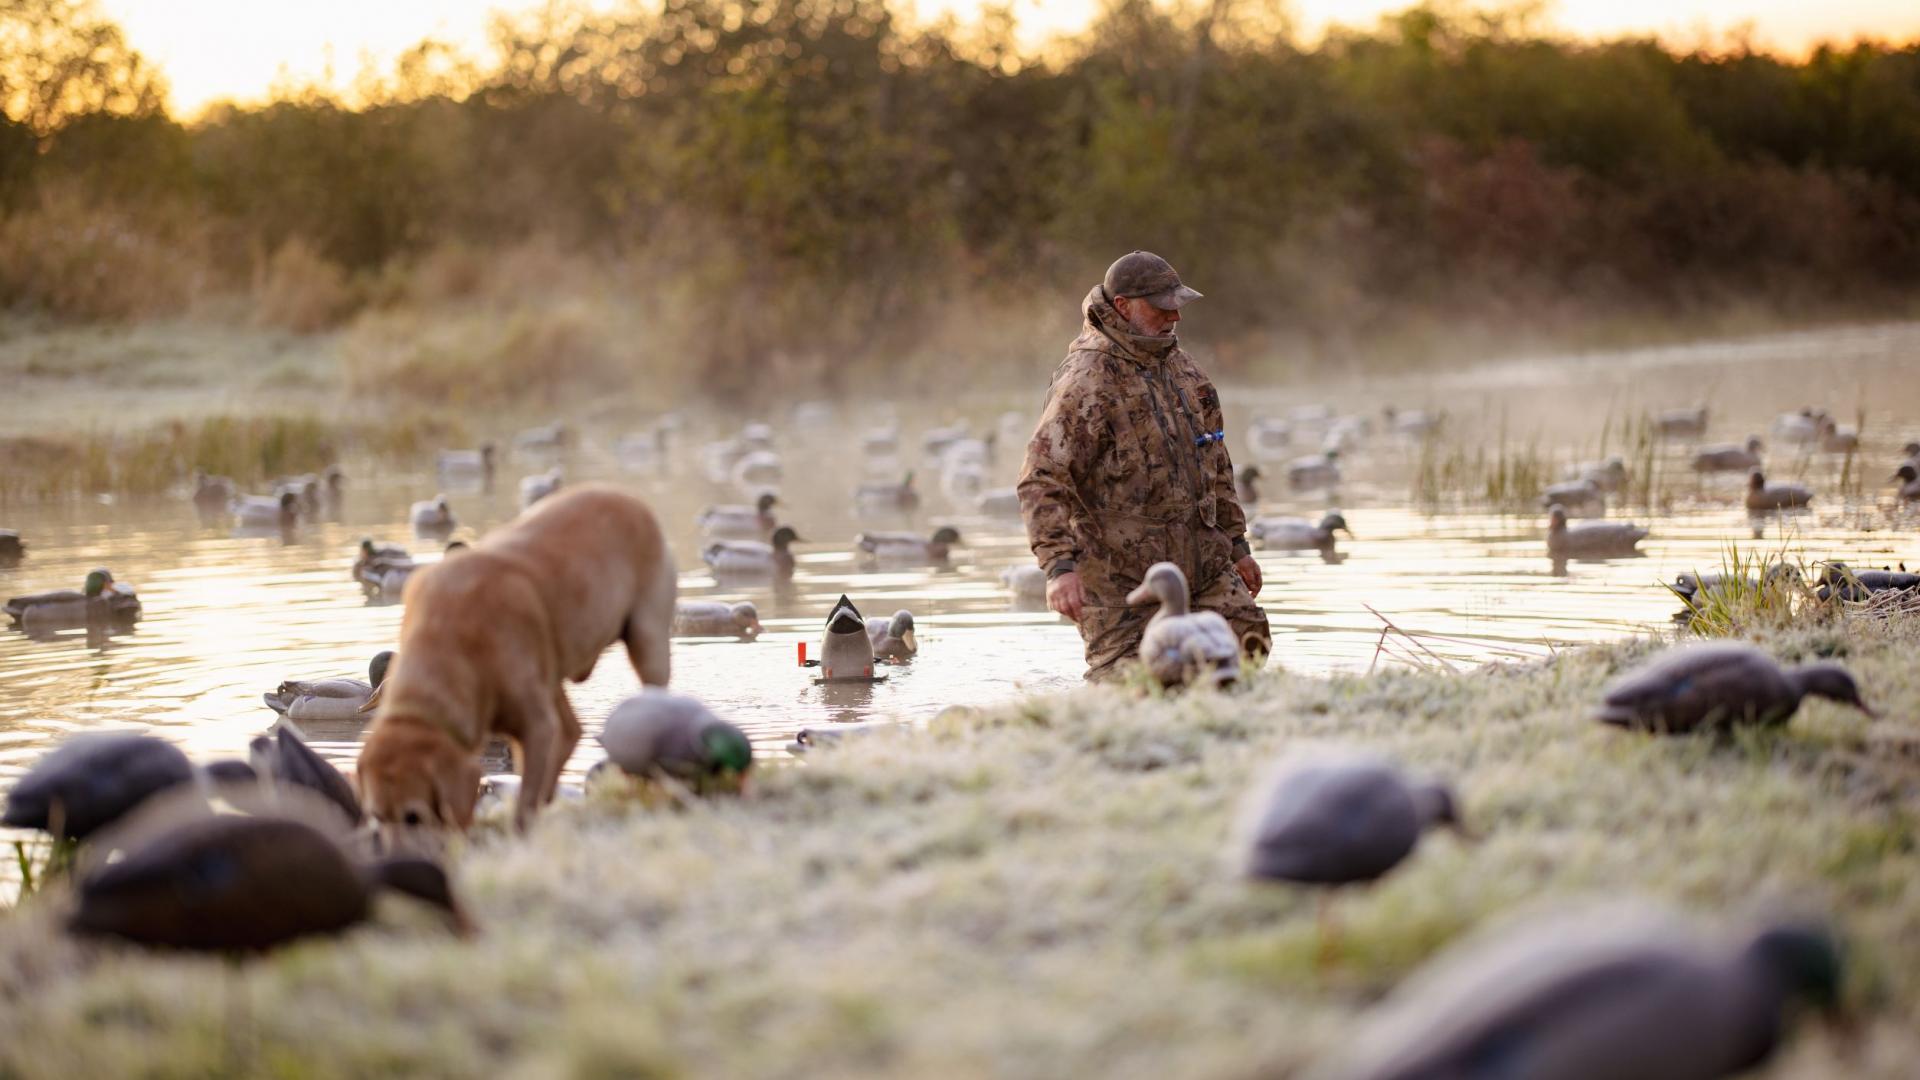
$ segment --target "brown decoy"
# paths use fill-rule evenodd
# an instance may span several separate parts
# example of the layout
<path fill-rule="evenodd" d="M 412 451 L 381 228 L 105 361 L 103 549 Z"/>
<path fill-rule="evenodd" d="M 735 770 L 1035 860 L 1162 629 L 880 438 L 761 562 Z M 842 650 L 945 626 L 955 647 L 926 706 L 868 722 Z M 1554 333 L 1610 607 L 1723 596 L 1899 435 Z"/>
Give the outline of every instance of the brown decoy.
<path fill-rule="evenodd" d="M 1786 670 L 1761 648 L 1742 642 L 1714 642 L 1670 648 L 1616 679 L 1607 688 L 1596 719 L 1607 724 L 1662 733 L 1685 733 L 1706 729 L 1725 729 L 1737 724 L 1777 724 L 1786 722 L 1797 710 L 1803 698 L 1811 694 L 1854 707 L 1869 716 L 1877 715 L 1862 701 L 1855 679 L 1840 665 L 1825 661 Z"/>

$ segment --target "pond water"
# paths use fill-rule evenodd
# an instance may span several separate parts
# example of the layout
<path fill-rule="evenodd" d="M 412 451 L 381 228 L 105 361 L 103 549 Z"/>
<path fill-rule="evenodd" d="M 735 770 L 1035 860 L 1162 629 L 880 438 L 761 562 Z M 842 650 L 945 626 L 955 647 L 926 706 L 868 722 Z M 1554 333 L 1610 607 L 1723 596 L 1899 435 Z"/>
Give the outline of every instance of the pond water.
<path fill-rule="evenodd" d="M 1850 499 L 1836 495 L 1843 458 L 1776 449 L 1773 472 L 1823 491 L 1810 513 L 1753 524 L 1738 504 L 1741 476 L 1679 484 L 1656 519 L 1634 508 L 1612 516 L 1652 526 L 1641 557 L 1554 567 L 1545 556 L 1542 518 L 1472 511 L 1419 513 L 1409 495 L 1419 447 L 1379 434 L 1345 456 L 1348 479 L 1339 492 L 1292 495 L 1275 479 L 1252 513 L 1317 515 L 1337 504 L 1355 532 L 1335 562 L 1310 554 L 1260 552 L 1279 665 L 1306 675 L 1402 663 L 1463 667 L 1667 627 L 1678 604 L 1660 584 L 1686 569 L 1718 569 L 1728 544 L 1869 566 L 1920 562 L 1915 513 L 1884 482 L 1920 421 L 1913 385 L 1920 329 L 1895 327 L 1771 338 L 1755 343 L 1500 365 L 1461 373 L 1315 388 L 1348 412 L 1396 401 L 1405 407 L 1448 408 L 1450 440 L 1530 439 L 1569 460 L 1596 447 L 1603 427 L 1636 411 L 1709 400 L 1717 411 L 1707 439 L 1736 441 L 1803 402 L 1826 406 L 1845 424 L 1863 415 L 1863 447 L 1850 467 L 1866 481 Z M 1053 614 L 1017 605 L 1000 582 L 1002 569 L 1031 562 L 1019 522 L 951 504 L 928 473 L 926 506 L 911 519 L 856 521 L 847 505 L 863 463 L 849 447 L 873 417 L 836 422 L 824 413 L 775 425 L 785 464 L 782 511 L 804 538 L 791 588 L 721 587 L 702 567 L 693 515 L 708 502 L 741 502 L 740 492 L 707 478 L 697 448 L 740 418 L 689 419 L 666 476 L 625 473 L 612 450 L 616 430 L 589 430 L 566 462 L 570 480 L 610 479 L 652 500 L 675 543 L 684 597 L 755 600 L 767 631 L 758 641 L 676 640 L 673 682 L 745 728 L 763 751 L 780 752 L 801 728 L 856 720 L 923 720 L 947 705 L 988 703 L 1077 685 L 1082 669 L 1077 631 Z M 79 629 L 39 638 L 0 630 L 0 789 L 69 731 L 138 726 L 182 744 L 197 760 L 237 754 L 275 719 L 260 698 L 284 679 L 355 675 L 396 639 L 401 607 L 370 603 L 348 573 L 362 535 L 431 556 L 440 545 L 410 536 L 408 504 L 440 489 L 430 468 L 408 474 L 349 459 L 347 497 L 333 516 L 286 535 L 236 536 L 228 524 L 204 524 L 184 497 L 0 507 L 0 524 L 27 539 L 29 557 L 0 574 L 0 596 L 77 587 L 91 567 L 105 566 L 139 591 L 145 614 L 130 631 L 99 638 Z M 826 610 L 845 592 L 870 616 L 913 610 L 922 652 L 874 687 L 819 687 L 796 662 L 796 643 L 817 643 Z M 947 568 L 863 570 L 850 553 L 858 530 L 954 524 L 964 538 Z M 600 756 L 591 733 L 637 681 L 618 648 L 570 695 L 589 732 L 570 767 L 575 775 Z M 448 492 L 469 540 L 513 517 L 524 462 L 506 463 L 493 492 Z M 1274 387 L 1227 387 L 1230 426 L 1311 398 Z M 321 751 L 350 770 L 361 725 L 306 725 Z M 1013 447 L 989 467 L 989 486 L 1010 485 L 1019 462 Z M 1664 446 L 1662 460 L 1683 475 L 1688 442 Z M 903 426 L 903 457 L 918 459 L 921 426 Z M 991 427 L 999 409 L 967 407 L 977 430 Z"/>

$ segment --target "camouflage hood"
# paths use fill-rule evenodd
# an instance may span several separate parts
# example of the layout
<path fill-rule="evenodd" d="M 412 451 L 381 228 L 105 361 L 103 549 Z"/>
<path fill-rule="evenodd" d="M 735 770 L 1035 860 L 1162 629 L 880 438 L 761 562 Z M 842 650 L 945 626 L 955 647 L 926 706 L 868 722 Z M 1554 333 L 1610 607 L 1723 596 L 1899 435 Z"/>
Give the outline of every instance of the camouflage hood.
<path fill-rule="evenodd" d="M 1083 301 L 1083 312 L 1086 328 L 1099 334 L 1112 342 L 1121 354 L 1136 361 L 1158 360 L 1163 359 L 1178 346 L 1177 334 L 1143 335 L 1131 332 L 1126 321 L 1108 299 L 1103 285 L 1096 284 Z"/>

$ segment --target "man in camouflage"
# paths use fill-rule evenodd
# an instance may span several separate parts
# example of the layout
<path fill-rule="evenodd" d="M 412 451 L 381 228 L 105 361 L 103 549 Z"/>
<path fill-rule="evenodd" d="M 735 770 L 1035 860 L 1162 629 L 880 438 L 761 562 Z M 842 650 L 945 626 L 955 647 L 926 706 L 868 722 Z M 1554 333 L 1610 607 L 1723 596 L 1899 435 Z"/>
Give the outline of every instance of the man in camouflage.
<path fill-rule="evenodd" d="M 1249 550 L 1216 388 L 1178 344 L 1174 329 L 1182 307 L 1202 294 L 1182 284 L 1172 266 L 1154 254 L 1136 251 L 1116 261 L 1083 301 L 1084 327 L 1053 376 L 1045 409 L 1028 448 L 1017 491 L 1032 550 L 1048 576 L 1048 606 L 1077 623 L 1084 639 L 1089 681 L 1109 678 L 1136 653 L 1153 608 L 1127 606 L 1125 599 L 1155 562 L 1172 561 L 1187 574 L 1193 609 L 1217 611 L 1232 625 L 1245 654 L 1258 663 L 1272 647 L 1268 621 L 1255 599 L 1261 587 L 1261 573 Z"/>

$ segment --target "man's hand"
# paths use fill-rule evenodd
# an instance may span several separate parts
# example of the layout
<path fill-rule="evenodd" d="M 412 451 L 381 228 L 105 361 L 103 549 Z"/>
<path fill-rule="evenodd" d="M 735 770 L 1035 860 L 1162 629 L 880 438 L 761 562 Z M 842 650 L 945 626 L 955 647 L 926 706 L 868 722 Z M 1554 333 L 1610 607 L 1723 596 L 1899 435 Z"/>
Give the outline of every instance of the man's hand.
<path fill-rule="evenodd" d="M 1263 580 L 1260 569 L 1252 554 L 1248 554 L 1236 562 L 1235 569 L 1253 597 L 1257 598 L 1262 588 Z M 1051 602 L 1052 592 L 1049 588 L 1049 597 Z"/>
<path fill-rule="evenodd" d="M 1076 623 L 1080 621 L 1085 603 L 1085 596 L 1077 571 L 1070 571 L 1048 581 L 1046 595 L 1049 608 Z"/>

